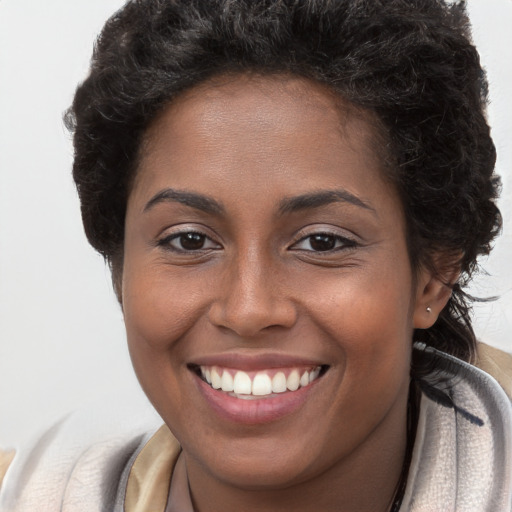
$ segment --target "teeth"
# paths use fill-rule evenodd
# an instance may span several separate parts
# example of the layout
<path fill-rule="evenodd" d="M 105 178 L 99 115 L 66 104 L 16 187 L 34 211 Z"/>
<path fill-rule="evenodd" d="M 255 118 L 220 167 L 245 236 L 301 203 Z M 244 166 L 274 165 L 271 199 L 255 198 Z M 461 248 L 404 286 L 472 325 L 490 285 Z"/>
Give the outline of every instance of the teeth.
<path fill-rule="evenodd" d="M 291 391 L 295 391 L 299 388 L 300 382 L 300 376 L 298 370 L 293 370 L 290 374 L 287 379 L 287 389 Z"/>
<path fill-rule="evenodd" d="M 211 371 L 211 380 L 212 380 L 211 384 L 214 389 L 220 389 L 222 385 L 222 381 L 221 377 L 218 372 L 217 368 L 214 367 Z"/>
<path fill-rule="evenodd" d="M 252 383 L 250 378 L 248 374 L 239 370 L 235 375 L 234 380 L 234 387 L 233 391 L 237 394 L 245 394 L 250 395 L 252 390 Z"/>
<path fill-rule="evenodd" d="M 272 393 L 272 382 L 270 378 L 267 374 L 263 373 L 258 373 L 254 378 L 252 385 L 252 395 L 259 396 L 268 395 Z"/>
<path fill-rule="evenodd" d="M 279 372 L 274 375 L 274 376 L 272 380 L 272 392 L 275 393 L 282 393 L 286 391 L 287 390 L 286 383 L 286 378 L 283 372 Z"/>
<path fill-rule="evenodd" d="M 237 371 L 233 378 L 233 369 L 232 371 L 214 366 L 212 367 L 201 367 L 200 370 L 203 380 L 210 384 L 212 388 L 237 395 L 241 398 L 249 399 L 253 397 L 267 396 L 273 394 L 283 393 L 287 391 L 294 391 L 307 386 L 319 377 L 321 367 L 314 368 L 307 371 L 296 369 L 292 369 L 287 378 L 284 371 L 278 371 L 271 377 L 266 371 L 261 371 L 255 374 L 252 379 L 249 374 L 241 370 Z"/>
<path fill-rule="evenodd" d="M 224 370 L 222 377 L 221 385 L 221 389 L 226 392 L 230 392 L 234 391 L 234 382 L 233 378 L 230 373 L 226 370 Z"/>

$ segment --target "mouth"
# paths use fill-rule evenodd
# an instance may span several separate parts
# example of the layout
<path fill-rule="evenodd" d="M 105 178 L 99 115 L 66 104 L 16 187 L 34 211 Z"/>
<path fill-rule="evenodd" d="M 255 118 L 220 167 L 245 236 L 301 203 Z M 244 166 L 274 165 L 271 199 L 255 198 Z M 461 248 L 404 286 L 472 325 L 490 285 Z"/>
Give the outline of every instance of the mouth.
<path fill-rule="evenodd" d="M 276 397 L 280 395 L 294 393 L 301 389 L 306 388 L 325 374 L 328 369 L 328 365 L 306 366 L 264 369 L 256 371 L 245 371 L 240 369 L 230 368 L 220 366 L 190 365 L 190 369 L 205 383 L 214 390 L 222 392 L 231 397 L 246 400 L 252 400 Z"/>

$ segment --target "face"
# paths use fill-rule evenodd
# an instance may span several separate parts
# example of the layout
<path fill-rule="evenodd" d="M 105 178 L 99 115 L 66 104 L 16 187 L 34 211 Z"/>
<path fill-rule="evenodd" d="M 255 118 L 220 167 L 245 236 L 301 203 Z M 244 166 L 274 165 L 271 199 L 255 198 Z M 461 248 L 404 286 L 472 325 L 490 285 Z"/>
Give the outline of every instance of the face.
<path fill-rule="evenodd" d="M 412 333 L 420 285 L 413 279 L 406 246 L 404 216 L 395 190 L 386 181 L 376 152 L 372 125 L 363 114 L 343 105 L 323 87 L 300 79 L 235 77 L 200 86 L 184 94 L 162 113 L 148 131 L 140 165 L 127 208 L 122 297 L 129 347 L 136 372 L 147 395 L 183 446 L 190 475 L 202 475 L 244 488 L 280 488 L 311 479 L 351 462 L 375 459 L 376 450 L 403 441 Z"/>

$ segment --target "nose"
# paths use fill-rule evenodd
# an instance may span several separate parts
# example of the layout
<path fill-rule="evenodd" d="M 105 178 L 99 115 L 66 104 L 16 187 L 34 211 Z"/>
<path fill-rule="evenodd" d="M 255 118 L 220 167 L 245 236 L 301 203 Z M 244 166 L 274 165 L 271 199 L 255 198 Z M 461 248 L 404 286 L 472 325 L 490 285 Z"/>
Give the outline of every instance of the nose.
<path fill-rule="evenodd" d="M 218 291 L 217 299 L 211 306 L 209 312 L 209 319 L 216 326 L 226 328 L 245 338 L 254 337 L 271 328 L 289 328 L 293 326 L 298 318 L 295 304 L 290 296 L 282 275 L 276 267 L 255 257 L 242 259 L 231 265 L 224 275 Z"/>

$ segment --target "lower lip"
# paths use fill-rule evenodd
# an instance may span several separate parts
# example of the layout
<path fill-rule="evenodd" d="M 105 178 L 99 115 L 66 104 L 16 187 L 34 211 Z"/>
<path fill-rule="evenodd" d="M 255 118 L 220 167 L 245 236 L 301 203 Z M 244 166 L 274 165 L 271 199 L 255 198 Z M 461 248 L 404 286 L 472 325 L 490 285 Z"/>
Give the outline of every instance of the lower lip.
<path fill-rule="evenodd" d="M 286 392 L 279 394 L 273 395 L 267 398 L 241 399 L 232 396 L 224 392 L 214 389 L 196 375 L 200 392 L 215 412 L 223 419 L 232 422 L 250 425 L 262 424 L 276 421 L 295 412 L 302 407 L 308 398 L 308 396 L 319 380 L 317 380 L 305 387 L 293 392 Z"/>

